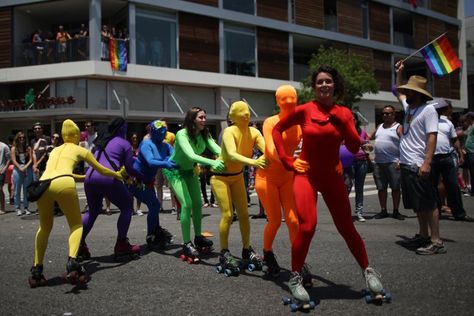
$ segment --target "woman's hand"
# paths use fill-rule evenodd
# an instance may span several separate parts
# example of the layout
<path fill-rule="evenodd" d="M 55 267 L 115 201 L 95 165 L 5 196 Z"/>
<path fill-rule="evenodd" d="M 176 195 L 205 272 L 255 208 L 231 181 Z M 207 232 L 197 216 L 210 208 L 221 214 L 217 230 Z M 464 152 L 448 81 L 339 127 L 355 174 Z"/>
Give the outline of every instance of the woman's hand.
<path fill-rule="evenodd" d="M 254 166 L 258 168 L 263 169 L 267 166 L 267 161 L 264 155 L 261 156 L 255 160 L 255 162 Z"/>
<path fill-rule="evenodd" d="M 299 158 L 297 158 L 293 163 L 293 167 L 296 172 L 299 173 L 306 173 L 310 168 L 310 164 L 306 161 L 303 160 Z"/>
<path fill-rule="evenodd" d="M 218 173 L 220 173 L 224 171 L 225 167 L 224 162 L 221 160 L 214 160 L 211 166 L 211 171 Z"/>

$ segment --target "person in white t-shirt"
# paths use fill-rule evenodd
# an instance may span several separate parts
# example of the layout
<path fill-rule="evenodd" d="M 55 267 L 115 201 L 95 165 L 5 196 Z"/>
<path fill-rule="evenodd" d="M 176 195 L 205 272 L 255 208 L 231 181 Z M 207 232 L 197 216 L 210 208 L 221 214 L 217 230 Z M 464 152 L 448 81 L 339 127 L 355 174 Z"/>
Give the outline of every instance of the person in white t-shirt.
<path fill-rule="evenodd" d="M 416 248 L 416 253 L 422 255 L 429 255 L 446 253 L 446 249 L 440 237 L 439 224 L 439 213 L 437 207 L 437 196 L 436 187 L 430 177 L 431 171 L 431 165 L 436 147 L 438 128 L 438 115 L 433 105 L 427 102 L 434 98 L 426 89 L 427 79 L 417 75 L 411 76 L 405 85 L 401 85 L 402 73 L 404 66 L 400 60 L 396 65 L 398 99 L 402 103 L 405 113 L 402 136 L 400 142 L 400 158 L 402 197 L 405 209 L 413 209 L 417 216 L 419 227 L 419 233 L 412 238 L 404 240 L 402 244 L 411 248 Z M 431 230 L 431 239 L 428 231 Z"/>

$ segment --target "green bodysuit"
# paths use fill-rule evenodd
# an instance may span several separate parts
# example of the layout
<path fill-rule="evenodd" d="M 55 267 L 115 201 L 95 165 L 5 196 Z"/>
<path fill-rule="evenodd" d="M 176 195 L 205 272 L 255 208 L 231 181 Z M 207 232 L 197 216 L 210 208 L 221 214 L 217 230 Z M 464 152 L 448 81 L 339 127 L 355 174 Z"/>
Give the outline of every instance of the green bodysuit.
<path fill-rule="evenodd" d="M 210 165 L 212 167 L 220 163 L 215 160 L 210 159 L 200 156 L 207 148 L 217 156 L 221 152 L 220 148 L 210 136 L 206 141 L 199 133 L 195 140 L 191 140 L 186 129 L 182 129 L 176 133 L 176 139 L 174 151 L 170 159 L 177 163 L 178 168 L 171 170 L 163 169 L 163 173 L 166 177 L 181 206 L 181 223 L 183 243 L 191 242 L 190 231 L 190 216 L 192 210 L 192 217 L 195 236 L 201 236 L 202 202 L 198 176 L 194 173 L 194 168 L 196 164 Z"/>

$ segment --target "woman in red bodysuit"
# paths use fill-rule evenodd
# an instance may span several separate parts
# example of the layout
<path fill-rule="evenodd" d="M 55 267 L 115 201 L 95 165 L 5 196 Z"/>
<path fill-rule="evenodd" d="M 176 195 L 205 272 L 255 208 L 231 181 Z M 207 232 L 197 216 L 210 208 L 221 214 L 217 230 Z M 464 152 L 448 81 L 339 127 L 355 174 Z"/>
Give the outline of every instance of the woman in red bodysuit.
<path fill-rule="evenodd" d="M 292 272 L 289 287 L 291 292 L 295 298 L 304 301 L 309 301 L 309 296 L 301 283 L 301 272 L 317 223 L 317 196 L 320 191 L 330 212 L 337 229 L 344 239 L 354 257 L 362 269 L 369 289 L 375 293 L 382 293 L 382 286 L 377 273 L 369 267 L 365 244 L 353 224 L 351 214 L 351 208 L 342 176 L 342 167 L 339 157 L 339 148 L 343 140 L 349 151 L 356 153 L 359 149 L 361 144 L 359 136 L 355 128 L 351 110 L 335 103 L 344 93 L 343 80 L 335 68 L 327 66 L 321 66 L 312 75 L 312 84 L 315 94 L 316 100 L 296 107 L 295 111 L 280 120 L 273 130 L 274 143 L 281 161 L 286 168 L 295 171 L 294 184 L 294 192 L 299 225 L 298 233 L 292 245 Z M 300 157 L 296 159 L 286 153 L 283 142 L 282 132 L 295 125 L 299 125 L 302 129 L 303 145 Z"/>

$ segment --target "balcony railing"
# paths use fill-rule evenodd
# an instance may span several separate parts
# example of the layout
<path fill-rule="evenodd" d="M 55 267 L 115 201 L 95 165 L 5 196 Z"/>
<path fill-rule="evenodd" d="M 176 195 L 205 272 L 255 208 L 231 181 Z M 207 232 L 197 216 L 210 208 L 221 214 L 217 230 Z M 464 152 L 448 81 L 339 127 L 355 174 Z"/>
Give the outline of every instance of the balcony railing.
<path fill-rule="evenodd" d="M 73 107 L 77 108 L 77 105 L 73 105 L 76 101 L 72 95 L 68 97 L 36 97 L 33 103 L 29 105 L 25 104 L 25 99 L 14 99 L 0 100 L 0 112 L 24 111 L 31 110 L 37 110 L 65 108 Z"/>
<path fill-rule="evenodd" d="M 34 43 L 30 42 L 18 44 L 14 46 L 14 64 L 16 67 L 21 66 L 48 64 L 72 61 L 89 60 L 89 38 L 81 38 L 68 40 L 64 44 L 54 40 L 50 41 L 44 41 L 40 43 Z"/>

